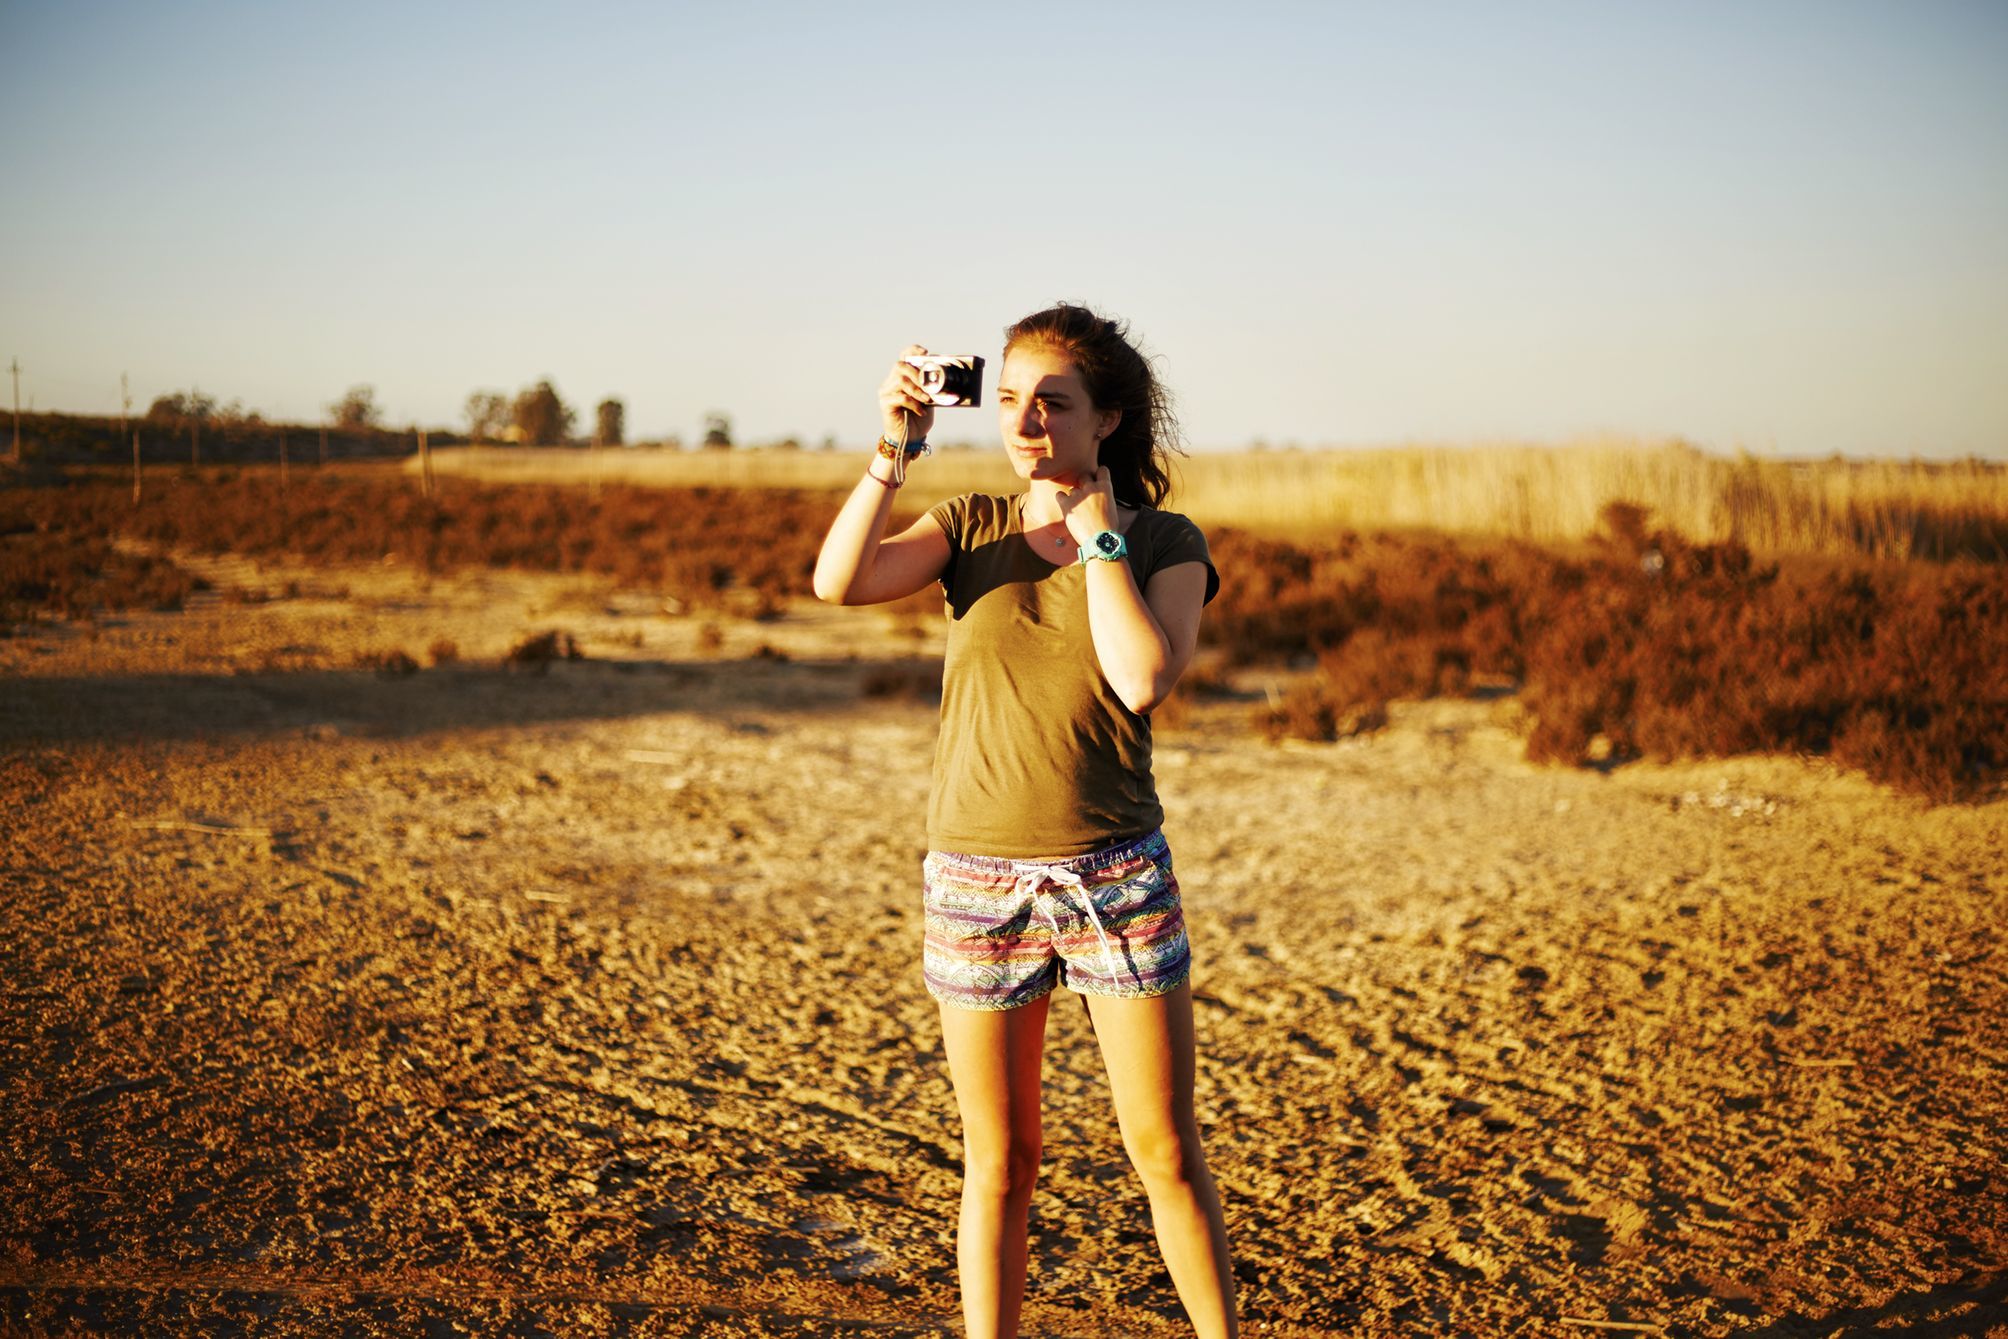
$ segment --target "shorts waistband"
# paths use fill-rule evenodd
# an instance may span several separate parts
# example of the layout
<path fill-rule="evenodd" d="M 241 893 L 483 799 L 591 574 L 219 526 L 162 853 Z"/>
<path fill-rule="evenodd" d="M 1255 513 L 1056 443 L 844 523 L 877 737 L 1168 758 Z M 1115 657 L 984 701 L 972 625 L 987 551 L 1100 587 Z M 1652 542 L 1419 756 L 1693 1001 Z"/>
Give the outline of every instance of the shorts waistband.
<path fill-rule="evenodd" d="M 1034 867 L 1058 868 L 1080 873 L 1103 869 L 1145 857 L 1153 857 L 1166 850 L 1167 842 L 1160 828 L 1148 833 L 1099 850 L 1075 856 L 1049 859 L 1021 859 L 938 851 L 930 851 L 929 858 L 958 868 L 996 874 L 1008 874 Z"/>

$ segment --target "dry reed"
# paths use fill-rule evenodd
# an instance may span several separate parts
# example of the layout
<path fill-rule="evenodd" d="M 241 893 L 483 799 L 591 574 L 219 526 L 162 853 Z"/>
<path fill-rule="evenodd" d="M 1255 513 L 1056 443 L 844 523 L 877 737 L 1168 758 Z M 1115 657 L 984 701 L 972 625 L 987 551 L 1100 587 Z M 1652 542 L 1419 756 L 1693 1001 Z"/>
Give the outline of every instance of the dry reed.
<path fill-rule="evenodd" d="M 1344 531 L 1429 530 L 1554 543 L 1575 543 L 1594 535 L 1603 508 L 1620 501 L 1644 508 L 1657 521 L 1700 543 L 1736 542 L 1760 554 L 1793 553 L 1891 558 L 2008 560 L 2008 464 L 1984 461 L 1791 461 L 1717 457 L 1680 442 L 1653 444 L 1608 441 L 1559 446 L 1421 446 L 1351 451 L 1201 452 L 1177 462 L 1179 487 L 1170 504 L 1206 526 L 1231 525 L 1302 540 Z M 864 468 L 861 453 L 743 450 L 682 452 L 633 449 L 607 455 L 604 478 L 654 486 L 719 486 L 833 490 L 850 488 Z M 435 470 L 506 482 L 582 482 L 587 465 L 580 452 L 558 449 L 470 448 L 434 452 Z M 942 452 L 915 467 L 905 499 L 920 506 L 966 491 L 1008 492 L 1017 486 L 1000 452 L 972 450 Z"/>

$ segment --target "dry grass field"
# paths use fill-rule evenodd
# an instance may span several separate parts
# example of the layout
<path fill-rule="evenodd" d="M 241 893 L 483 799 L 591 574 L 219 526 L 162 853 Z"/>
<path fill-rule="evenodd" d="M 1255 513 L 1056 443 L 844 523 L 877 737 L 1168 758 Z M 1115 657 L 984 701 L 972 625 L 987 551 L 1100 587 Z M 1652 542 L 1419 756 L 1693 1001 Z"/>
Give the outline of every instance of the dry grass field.
<path fill-rule="evenodd" d="M 1179 462 L 1177 505 L 1206 527 L 1231 526 L 1297 539 L 1317 539 L 1344 531 L 1418 530 L 1481 535 L 1550 544 L 1580 541 L 1596 532 L 1605 507 L 1616 501 L 1642 507 L 1660 524 L 1700 543 L 1737 542 L 1759 553 L 2008 561 L 2008 462 L 1779 461 L 1712 456 L 1680 443 L 1591 442 L 1567 446 L 1414 447 L 1352 451 L 1197 452 Z M 455 447 L 435 454 L 435 469 L 493 481 L 581 483 L 590 477 L 658 486 L 776 487 L 816 491 L 848 488 L 862 469 L 863 457 L 848 452 L 581 450 Z M 995 451 L 943 451 L 917 467 L 910 487 L 922 506 L 966 491 L 1012 491 L 1010 471 Z"/>
<path fill-rule="evenodd" d="M 0 488 L 0 1081 L 0 1334 L 955 1335 L 950 1245 L 960 1154 L 937 1026 L 919 980 L 918 862 L 942 629 L 939 601 L 841 611 L 802 598 L 830 480 L 685 478 L 663 488 L 579 477 L 568 487 L 503 486 L 443 470 L 432 499 L 398 470 L 149 472 L 141 505 L 116 476 L 45 477 Z M 1208 526 L 1225 580 L 1199 668 L 1157 722 L 1157 764 L 1195 943 L 1202 1123 L 1227 1204 L 1248 1333 L 1277 1336 L 2008 1337 L 2008 1003 L 2005 564 L 1795 551 L 1708 534 L 1601 498 L 1578 532 L 1555 542 L 1427 529 Z M 1054 1008 L 1028 1334 L 1137 1339 L 1183 1332 L 1114 1128 L 1084 1011 Z M 744 466 L 693 452 L 678 467 Z"/>

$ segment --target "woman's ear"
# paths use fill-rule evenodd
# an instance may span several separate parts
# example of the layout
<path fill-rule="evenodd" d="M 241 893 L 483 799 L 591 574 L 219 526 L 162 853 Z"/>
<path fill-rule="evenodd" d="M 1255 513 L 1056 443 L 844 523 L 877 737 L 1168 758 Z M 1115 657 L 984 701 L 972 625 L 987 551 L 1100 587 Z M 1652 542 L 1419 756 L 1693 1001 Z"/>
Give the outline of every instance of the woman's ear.
<path fill-rule="evenodd" d="M 1118 408 L 1102 412 L 1101 422 L 1097 435 L 1097 442 L 1104 441 L 1115 431 L 1121 420 L 1122 416 L 1122 410 Z"/>

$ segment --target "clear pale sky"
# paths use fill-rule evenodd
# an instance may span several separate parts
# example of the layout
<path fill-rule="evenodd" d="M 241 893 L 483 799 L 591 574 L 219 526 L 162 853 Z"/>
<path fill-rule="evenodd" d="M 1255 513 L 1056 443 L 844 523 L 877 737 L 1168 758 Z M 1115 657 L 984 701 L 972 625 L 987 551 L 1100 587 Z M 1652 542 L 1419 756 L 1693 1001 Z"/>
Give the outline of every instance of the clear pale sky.
<path fill-rule="evenodd" d="M 470 390 L 515 391 L 548 374 L 585 422 L 600 397 L 625 399 L 630 437 L 697 436 L 706 410 L 728 412 L 739 440 L 870 441 L 877 382 L 902 343 L 996 356 L 1006 323 L 1063 296 L 1125 316 L 1160 359 L 1194 446 L 1561 439 L 1602 431 L 1787 455 L 2008 455 L 2008 3 L 1890 2 L 1277 4 L 120 4 L 81 2 L 2 9 L 0 357 L 20 359 L 24 407 L 115 412 L 122 370 L 139 401 L 189 386 L 276 418 L 313 420 L 352 383 L 371 383 L 391 422 L 459 427 Z M 989 409 L 942 421 L 935 437 L 997 441 Z"/>

